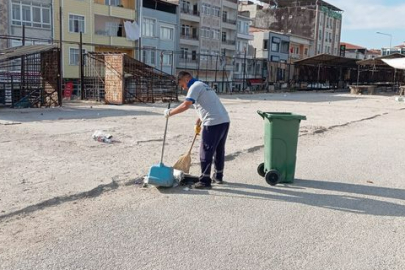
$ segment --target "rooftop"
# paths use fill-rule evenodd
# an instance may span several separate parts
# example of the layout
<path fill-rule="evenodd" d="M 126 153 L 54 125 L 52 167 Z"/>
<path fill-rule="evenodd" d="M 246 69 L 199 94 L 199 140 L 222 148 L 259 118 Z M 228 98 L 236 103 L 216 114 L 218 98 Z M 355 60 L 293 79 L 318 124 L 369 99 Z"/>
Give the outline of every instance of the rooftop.
<path fill-rule="evenodd" d="M 354 50 L 367 49 L 367 48 L 356 45 L 349 43 L 345 42 L 341 42 L 340 45 L 344 45 L 346 46 L 346 50 Z"/>

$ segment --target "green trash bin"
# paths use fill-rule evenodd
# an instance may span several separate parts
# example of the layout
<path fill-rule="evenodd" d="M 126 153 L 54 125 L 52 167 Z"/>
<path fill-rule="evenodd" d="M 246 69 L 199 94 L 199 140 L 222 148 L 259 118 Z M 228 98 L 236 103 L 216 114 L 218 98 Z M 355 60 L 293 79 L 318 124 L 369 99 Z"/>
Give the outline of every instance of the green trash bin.
<path fill-rule="evenodd" d="M 294 179 L 296 163 L 296 157 L 300 120 L 306 120 L 306 116 L 298 115 L 290 113 L 264 112 L 258 111 L 258 114 L 265 120 L 264 131 L 264 162 L 259 165 L 257 170 L 260 176 L 265 177 L 266 182 L 271 185 L 275 185 L 278 183 L 293 183 Z"/>

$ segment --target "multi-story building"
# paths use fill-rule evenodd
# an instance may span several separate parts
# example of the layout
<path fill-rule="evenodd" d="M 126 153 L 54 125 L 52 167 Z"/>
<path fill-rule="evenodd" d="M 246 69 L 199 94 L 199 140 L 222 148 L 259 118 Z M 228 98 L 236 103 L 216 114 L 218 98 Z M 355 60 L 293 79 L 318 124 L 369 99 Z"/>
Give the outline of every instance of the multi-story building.
<path fill-rule="evenodd" d="M 279 33 L 265 29 L 253 28 L 252 26 L 251 31 L 254 37 L 254 39 L 249 43 L 255 48 L 257 57 L 266 59 L 267 63 L 268 73 L 268 81 L 273 82 L 284 81 L 288 79 L 288 66 L 290 54 L 290 37 L 282 33 Z"/>
<path fill-rule="evenodd" d="M 141 50 L 141 59 L 144 63 L 157 68 L 169 74 L 176 74 L 176 65 L 175 60 L 177 59 L 176 54 L 179 44 L 179 30 L 178 26 L 179 22 L 179 16 L 178 5 L 164 1 L 156 0 L 143 0 L 138 3 L 142 3 L 142 7 L 138 8 L 142 35 L 140 42 Z"/>
<path fill-rule="evenodd" d="M 1 23 L 2 32 L 6 29 L 6 35 L 16 38 L 9 39 L 3 46 L 10 47 L 21 46 L 22 44 L 23 28 L 25 28 L 25 45 L 40 44 L 46 44 L 52 42 L 52 33 L 53 29 L 52 16 L 52 0 L 31 0 L 27 1 L 9 0 L 7 2 L 3 1 L 2 6 L 5 10 L 5 12 L 0 11 L 0 15 L 2 18 L 1 22 L 9 22 L 7 23 Z"/>
<path fill-rule="evenodd" d="M 296 61 L 304 59 L 313 56 L 312 54 L 311 56 L 311 48 L 313 43 L 310 39 L 297 36 L 289 34 L 290 40 L 290 63 L 294 63 Z"/>
<path fill-rule="evenodd" d="M 79 60 L 80 56 L 79 47 L 80 33 L 82 33 L 83 47 L 83 53 L 88 52 L 118 52 L 125 53 L 132 57 L 135 57 L 135 51 L 136 43 L 127 39 L 124 27 L 123 26 L 125 21 L 134 21 L 136 17 L 134 0 L 63 0 L 59 1 L 54 1 L 54 11 L 53 15 L 54 23 L 54 36 L 58 41 L 61 30 L 63 43 L 62 49 L 63 55 L 63 77 L 67 80 L 75 81 L 79 76 Z M 59 3 L 62 3 L 62 28 L 60 28 Z"/>
<path fill-rule="evenodd" d="M 233 61 L 234 67 L 232 77 L 234 85 L 232 86 L 237 90 L 241 90 L 247 87 L 245 83 L 246 79 L 255 77 L 254 75 L 256 72 L 260 78 L 261 74 L 262 61 L 255 61 L 255 51 L 253 47 L 248 44 L 254 39 L 253 35 L 249 31 L 250 26 L 252 22 L 250 18 L 246 16 L 242 13 L 239 13 L 237 21 L 237 28 L 236 51 L 235 56 Z"/>
<path fill-rule="evenodd" d="M 240 5 L 240 10 L 249 12 L 255 27 L 263 28 L 301 38 L 306 39 L 310 41 L 308 55 L 310 56 L 323 53 L 335 55 L 339 55 L 339 47 L 341 35 L 342 15 L 342 10 L 322 0 L 276 0 L 278 1 L 271 0 L 268 8 L 262 5 L 248 1 L 244 2 Z"/>
<path fill-rule="evenodd" d="M 176 64 L 175 61 L 177 58 L 175 53 L 178 51 L 179 37 L 179 32 L 178 23 L 179 18 L 178 13 L 178 5 L 164 1 L 156 0 L 144 0 L 139 2 L 143 5 L 138 9 L 142 34 L 140 42 L 141 50 L 141 60 L 148 65 L 153 66 L 169 74 L 175 74 L 176 70 L 175 69 Z"/>
<path fill-rule="evenodd" d="M 381 49 L 382 53 L 382 57 L 383 56 L 394 54 L 396 53 L 405 54 L 405 43 L 403 44 L 402 44 L 395 46 L 391 48 L 388 47 L 384 48 Z"/>
<path fill-rule="evenodd" d="M 180 10 L 180 51 L 179 51 L 177 68 L 189 70 L 196 76 L 205 81 L 221 81 L 225 80 L 229 81 L 233 69 L 232 60 L 236 49 L 237 27 L 237 0 L 205 0 L 201 1 L 193 0 L 172 0 L 169 2 L 175 2 L 179 4 Z M 225 90 L 225 85 L 221 87 Z"/>
<path fill-rule="evenodd" d="M 367 52 L 367 48 L 360 46 L 344 42 L 341 42 L 340 44 L 344 50 L 344 56 L 348 58 L 358 59 L 362 60 L 366 59 Z"/>
<path fill-rule="evenodd" d="M 6 36 L 8 35 L 9 17 L 8 4 L 8 0 L 0 0 L 0 36 L 5 36 L 3 37 L 5 38 L 0 38 L 0 50 L 8 47 L 8 43 L 6 38 L 5 37 Z"/>

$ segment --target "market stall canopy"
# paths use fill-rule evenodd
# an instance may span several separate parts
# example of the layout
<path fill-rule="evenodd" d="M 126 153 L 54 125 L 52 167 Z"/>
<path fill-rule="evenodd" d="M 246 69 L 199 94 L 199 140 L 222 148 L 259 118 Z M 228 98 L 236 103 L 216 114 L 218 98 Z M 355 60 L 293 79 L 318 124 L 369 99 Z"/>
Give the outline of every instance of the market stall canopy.
<path fill-rule="evenodd" d="M 405 70 L 405 58 L 398 58 L 394 59 L 382 59 L 382 61 L 383 61 L 390 66 L 396 69 Z"/>
<path fill-rule="evenodd" d="M 362 60 L 357 62 L 358 65 L 363 66 L 378 66 L 389 67 L 389 66 L 385 61 L 384 63 L 383 59 L 393 59 L 404 58 L 405 56 L 405 55 L 397 53 L 385 56 L 384 56 L 371 59 Z"/>
<path fill-rule="evenodd" d="M 301 60 L 295 62 L 296 65 L 301 65 L 316 66 L 320 65 L 321 66 L 345 67 L 353 67 L 357 68 L 356 59 L 349 58 L 331 55 L 329 54 L 321 54 Z"/>

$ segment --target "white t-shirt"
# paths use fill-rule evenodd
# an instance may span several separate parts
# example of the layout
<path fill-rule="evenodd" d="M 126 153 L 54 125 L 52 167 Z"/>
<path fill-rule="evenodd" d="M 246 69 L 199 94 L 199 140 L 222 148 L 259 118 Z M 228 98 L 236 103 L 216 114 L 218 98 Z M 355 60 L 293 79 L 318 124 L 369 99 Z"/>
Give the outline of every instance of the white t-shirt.
<path fill-rule="evenodd" d="M 228 113 L 213 89 L 206 84 L 200 81 L 195 81 L 189 88 L 187 95 L 186 100 L 193 102 L 194 106 L 198 113 L 203 125 L 206 126 L 212 126 L 230 122 Z"/>

